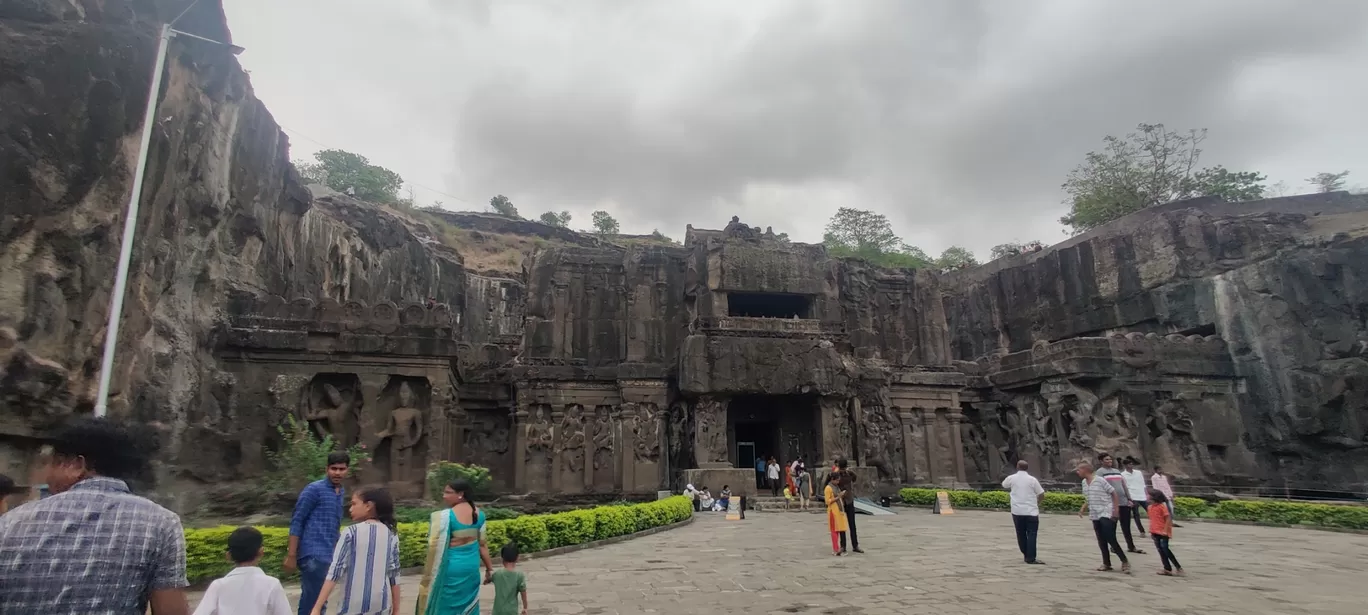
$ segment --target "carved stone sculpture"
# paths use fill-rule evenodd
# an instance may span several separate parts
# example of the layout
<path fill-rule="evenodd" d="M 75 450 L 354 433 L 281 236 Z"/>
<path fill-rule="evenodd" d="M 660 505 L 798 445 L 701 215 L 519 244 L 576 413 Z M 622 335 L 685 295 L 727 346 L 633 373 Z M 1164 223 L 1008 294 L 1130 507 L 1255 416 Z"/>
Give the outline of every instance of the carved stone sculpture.
<path fill-rule="evenodd" d="M 638 462 L 658 462 L 661 448 L 660 439 L 659 413 L 654 403 L 640 403 L 637 408 L 637 414 L 634 429 L 634 459 Z"/>
<path fill-rule="evenodd" d="M 309 396 L 302 417 L 318 437 L 332 437 L 336 443 L 342 446 L 350 446 L 357 441 L 358 436 L 355 432 L 358 419 L 359 395 L 354 387 L 315 379 L 314 389 Z"/>
<path fill-rule="evenodd" d="M 713 396 L 703 396 L 694 403 L 695 439 L 695 453 L 699 464 L 727 464 L 726 420 L 723 402 Z"/>
<path fill-rule="evenodd" d="M 580 405 L 571 405 L 563 418 L 560 428 L 562 434 L 560 456 L 564 460 L 566 469 L 572 474 L 579 475 L 583 470 L 585 462 L 585 437 L 584 426 L 581 415 L 582 411 Z"/>
<path fill-rule="evenodd" d="M 612 456 L 614 444 L 614 437 L 612 421 L 609 415 L 609 406 L 597 406 L 593 430 L 593 461 L 595 470 L 613 467 Z"/>
<path fill-rule="evenodd" d="M 416 448 L 424 433 L 423 412 L 414 406 L 414 397 L 408 382 L 402 382 L 398 390 L 397 405 L 390 413 L 386 429 L 376 435 L 377 441 L 389 443 L 389 480 L 394 481 L 413 480 L 416 475 L 422 473 L 422 460 L 415 457 Z"/>

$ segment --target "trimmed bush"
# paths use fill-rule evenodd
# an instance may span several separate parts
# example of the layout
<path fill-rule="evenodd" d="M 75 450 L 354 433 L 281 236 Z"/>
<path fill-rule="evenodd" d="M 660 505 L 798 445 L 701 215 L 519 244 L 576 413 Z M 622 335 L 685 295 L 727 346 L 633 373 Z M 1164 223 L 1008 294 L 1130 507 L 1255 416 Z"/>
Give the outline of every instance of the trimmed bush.
<path fill-rule="evenodd" d="M 602 507 L 541 515 L 525 515 L 510 519 L 489 521 L 486 525 L 486 541 L 492 556 L 510 541 L 518 545 L 521 552 L 528 553 L 625 535 L 686 520 L 692 516 L 692 503 L 687 497 L 677 496 L 665 500 L 631 505 Z M 192 584 L 220 577 L 233 567 L 225 558 L 227 536 L 236 528 L 223 526 L 212 528 L 185 530 L 187 558 L 187 576 Z M 426 558 L 429 524 L 425 519 L 419 522 L 402 522 L 398 524 L 401 565 L 405 567 L 423 566 Z M 288 548 L 288 527 L 261 527 L 266 554 L 260 567 L 271 575 L 284 578 L 282 563 Z M 417 516 L 418 512 L 409 512 L 409 518 Z"/>
<path fill-rule="evenodd" d="M 1307 525 L 1356 529 L 1368 529 L 1368 507 L 1272 501 L 1224 501 L 1214 506 L 1200 498 L 1178 496 L 1174 498 L 1175 517 L 1186 518 L 1213 515 L 1219 519 L 1290 525 Z M 1010 510 L 1009 494 L 1004 491 L 989 491 L 983 492 L 947 490 L 952 507 L 1003 510 Z M 1077 512 L 1084 504 L 1084 497 L 1077 493 L 1046 492 L 1041 508 L 1045 511 L 1070 513 Z M 906 504 L 918 506 L 934 505 L 938 490 L 921 488 L 904 488 L 899 491 L 899 497 Z"/>
<path fill-rule="evenodd" d="M 1269 501 L 1223 501 L 1216 505 L 1214 511 L 1216 518 L 1231 520 L 1292 525 L 1309 525 L 1368 530 L 1368 507 Z"/>

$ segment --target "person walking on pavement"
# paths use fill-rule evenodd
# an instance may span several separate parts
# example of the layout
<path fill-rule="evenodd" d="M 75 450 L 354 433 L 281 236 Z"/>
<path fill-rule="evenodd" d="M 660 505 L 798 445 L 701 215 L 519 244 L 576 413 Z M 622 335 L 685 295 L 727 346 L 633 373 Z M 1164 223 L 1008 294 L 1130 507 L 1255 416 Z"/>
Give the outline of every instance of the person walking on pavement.
<path fill-rule="evenodd" d="M 1102 555 L 1103 564 L 1097 571 L 1112 571 L 1110 552 L 1114 552 L 1121 562 L 1123 573 L 1129 574 L 1131 569 L 1127 558 L 1117 542 L 1115 526 L 1119 514 L 1121 493 L 1108 481 L 1094 471 L 1091 465 L 1085 462 L 1077 466 L 1077 473 L 1082 479 L 1082 488 L 1085 500 L 1078 514 L 1081 518 L 1086 513 L 1091 520 L 1095 536 Z"/>
<path fill-rule="evenodd" d="M 1124 469 L 1121 473 L 1125 483 L 1128 496 L 1132 503 L 1133 520 L 1142 538 L 1146 533 L 1141 521 L 1141 511 L 1147 510 L 1148 502 L 1148 495 L 1144 477 L 1142 471 L 1137 468 L 1138 462 L 1135 458 L 1129 456 L 1124 459 L 1123 464 Z"/>
<path fill-rule="evenodd" d="M 844 458 L 839 458 L 836 464 L 835 481 L 842 494 L 842 504 L 849 529 L 841 535 L 840 541 L 842 552 L 846 552 L 846 536 L 849 536 L 849 549 L 856 553 L 864 553 L 859 544 L 856 526 L 856 511 L 854 503 L 854 488 L 856 480 L 855 474 L 848 469 L 848 461 Z"/>
<path fill-rule="evenodd" d="M 1003 488 L 1009 491 L 1010 506 L 1019 548 L 1024 557 L 1025 563 L 1043 565 L 1043 561 L 1038 560 L 1036 549 L 1039 524 L 1039 508 L 1045 492 L 1039 481 L 1028 473 L 1029 466 L 1027 461 L 1021 459 L 1017 464 L 1017 472 L 1007 477 L 1002 484 Z"/>
<path fill-rule="evenodd" d="M 780 477 L 781 471 L 779 463 L 775 458 L 771 457 L 767 467 L 767 476 L 768 482 L 772 495 L 777 497 L 780 493 L 781 485 Z"/>
<path fill-rule="evenodd" d="M 1162 467 L 1156 465 L 1150 480 L 1150 485 L 1153 489 L 1163 493 L 1166 497 L 1165 505 L 1172 519 L 1174 512 L 1173 500 L 1175 496 L 1171 483 L 1170 477 L 1163 472 Z M 1172 527 L 1183 527 L 1174 522 Z"/>
<path fill-rule="evenodd" d="M 1128 552 L 1135 553 L 1144 553 L 1144 551 L 1136 548 L 1134 544 L 1130 528 L 1130 518 L 1134 511 L 1133 503 L 1129 497 L 1124 478 L 1116 467 L 1115 461 L 1112 455 L 1103 452 L 1098 458 L 1101 466 L 1094 471 L 1097 476 L 1106 480 L 1115 491 L 1118 497 L 1119 505 L 1119 523 L 1126 542 Z M 1113 525 L 1113 532 L 1117 529 Z"/>
<path fill-rule="evenodd" d="M 757 490 L 764 489 L 766 485 L 766 464 L 765 457 L 761 455 L 757 455 L 755 460 L 756 482 L 756 486 Z"/>
<path fill-rule="evenodd" d="M 344 511 L 343 482 L 349 473 L 350 457 L 346 452 L 333 452 L 328 455 L 325 477 L 306 486 L 297 499 L 290 526 L 288 550 L 282 566 L 286 572 L 300 571 L 301 596 L 298 605 L 298 615 L 307 615 L 311 613 L 325 582 L 328 571 L 331 566 L 335 547 L 340 537 Z M 326 613 L 326 606 L 318 612 Z"/>

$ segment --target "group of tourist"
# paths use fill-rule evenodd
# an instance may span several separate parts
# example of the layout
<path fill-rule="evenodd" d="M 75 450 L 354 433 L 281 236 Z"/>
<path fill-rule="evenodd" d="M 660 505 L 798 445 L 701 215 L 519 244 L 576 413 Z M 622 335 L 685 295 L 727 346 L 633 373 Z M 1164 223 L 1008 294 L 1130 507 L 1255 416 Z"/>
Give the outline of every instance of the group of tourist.
<path fill-rule="evenodd" d="M 11 479 L 0 477 L 0 600 L 0 613 L 89 614 L 188 615 L 185 535 L 178 515 L 130 491 L 129 482 L 150 475 L 150 460 L 156 444 L 124 425 L 107 419 L 80 418 L 59 429 L 42 473 L 51 495 L 5 511 L 3 497 L 17 491 Z M 284 569 L 299 572 L 302 593 L 296 613 L 324 615 L 331 597 L 339 615 L 398 615 L 401 596 L 399 584 L 399 543 L 392 497 L 384 487 L 364 487 L 343 498 L 351 459 L 339 451 L 328 456 L 326 476 L 301 490 L 292 517 Z M 426 563 L 418 592 L 416 613 L 423 615 L 467 615 L 479 612 L 479 592 L 482 582 L 495 586 L 494 614 L 509 615 L 527 610 L 526 580 L 516 569 L 518 550 L 511 542 L 501 550 L 502 569 L 495 572 L 487 546 L 484 513 L 475 505 L 469 484 L 458 480 L 445 487 L 443 499 L 447 506 L 431 515 Z M 257 566 L 264 554 L 261 531 L 243 526 L 230 534 L 223 549 L 236 567 L 209 586 L 194 615 L 289 615 L 289 604 L 280 582 Z M 352 524 L 342 528 L 344 502 Z"/>
<path fill-rule="evenodd" d="M 1098 571 L 1113 571 L 1112 554 L 1116 556 L 1124 573 L 1132 572 L 1126 553 L 1141 554 L 1146 552 L 1135 546 L 1130 528 L 1132 520 L 1142 538 L 1146 532 L 1141 520 L 1141 510 L 1150 520 L 1150 534 L 1163 568 L 1157 573 L 1166 576 L 1182 576 L 1184 571 L 1170 548 L 1173 528 L 1173 493 L 1170 481 L 1160 467 L 1155 467 L 1148 487 L 1135 459 L 1127 457 L 1123 462 L 1125 471 L 1116 469 L 1114 456 L 1103 454 L 1098 457 L 1099 467 L 1095 468 L 1091 463 L 1081 463 L 1076 468 L 1085 500 L 1078 513 L 1080 517 L 1088 515 L 1103 561 Z M 1036 556 L 1040 506 L 1046 494 L 1038 479 L 1029 474 L 1029 465 L 1025 460 L 1017 462 L 1017 472 L 1007 477 L 1001 485 L 1009 491 L 1010 506 L 1019 548 L 1027 564 L 1045 564 Z M 1126 543 L 1124 552 L 1117 538 L 1118 522 Z"/>

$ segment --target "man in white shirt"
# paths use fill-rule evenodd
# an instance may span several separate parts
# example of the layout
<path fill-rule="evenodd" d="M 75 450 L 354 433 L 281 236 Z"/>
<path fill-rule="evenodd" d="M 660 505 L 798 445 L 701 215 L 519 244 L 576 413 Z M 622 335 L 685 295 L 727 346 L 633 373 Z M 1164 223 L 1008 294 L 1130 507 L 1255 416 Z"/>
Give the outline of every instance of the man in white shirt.
<path fill-rule="evenodd" d="M 1029 474 L 1027 460 L 1017 461 L 1017 472 L 1007 477 L 1002 484 L 1003 488 L 1009 491 L 1011 510 L 1018 544 L 1027 564 L 1045 564 L 1036 558 L 1036 551 L 1039 515 L 1039 508 L 1045 492 L 1038 480 Z"/>
<path fill-rule="evenodd" d="M 228 555 L 238 566 L 222 578 L 212 582 L 195 610 L 194 615 L 290 615 L 291 609 L 280 581 L 264 573 L 257 565 L 264 554 L 262 534 L 253 527 L 245 526 L 235 530 L 228 537 Z"/>
<path fill-rule="evenodd" d="M 1136 468 L 1138 461 L 1132 457 L 1127 456 L 1123 461 L 1123 470 L 1121 474 L 1124 480 L 1128 496 L 1132 503 L 1132 516 L 1142 538 L 1146 533 L 1141 521 L 1141 512 L 1146 510 L 1148 497 L 1146 490 L 1145 481 L 1142 471 Z"/>

